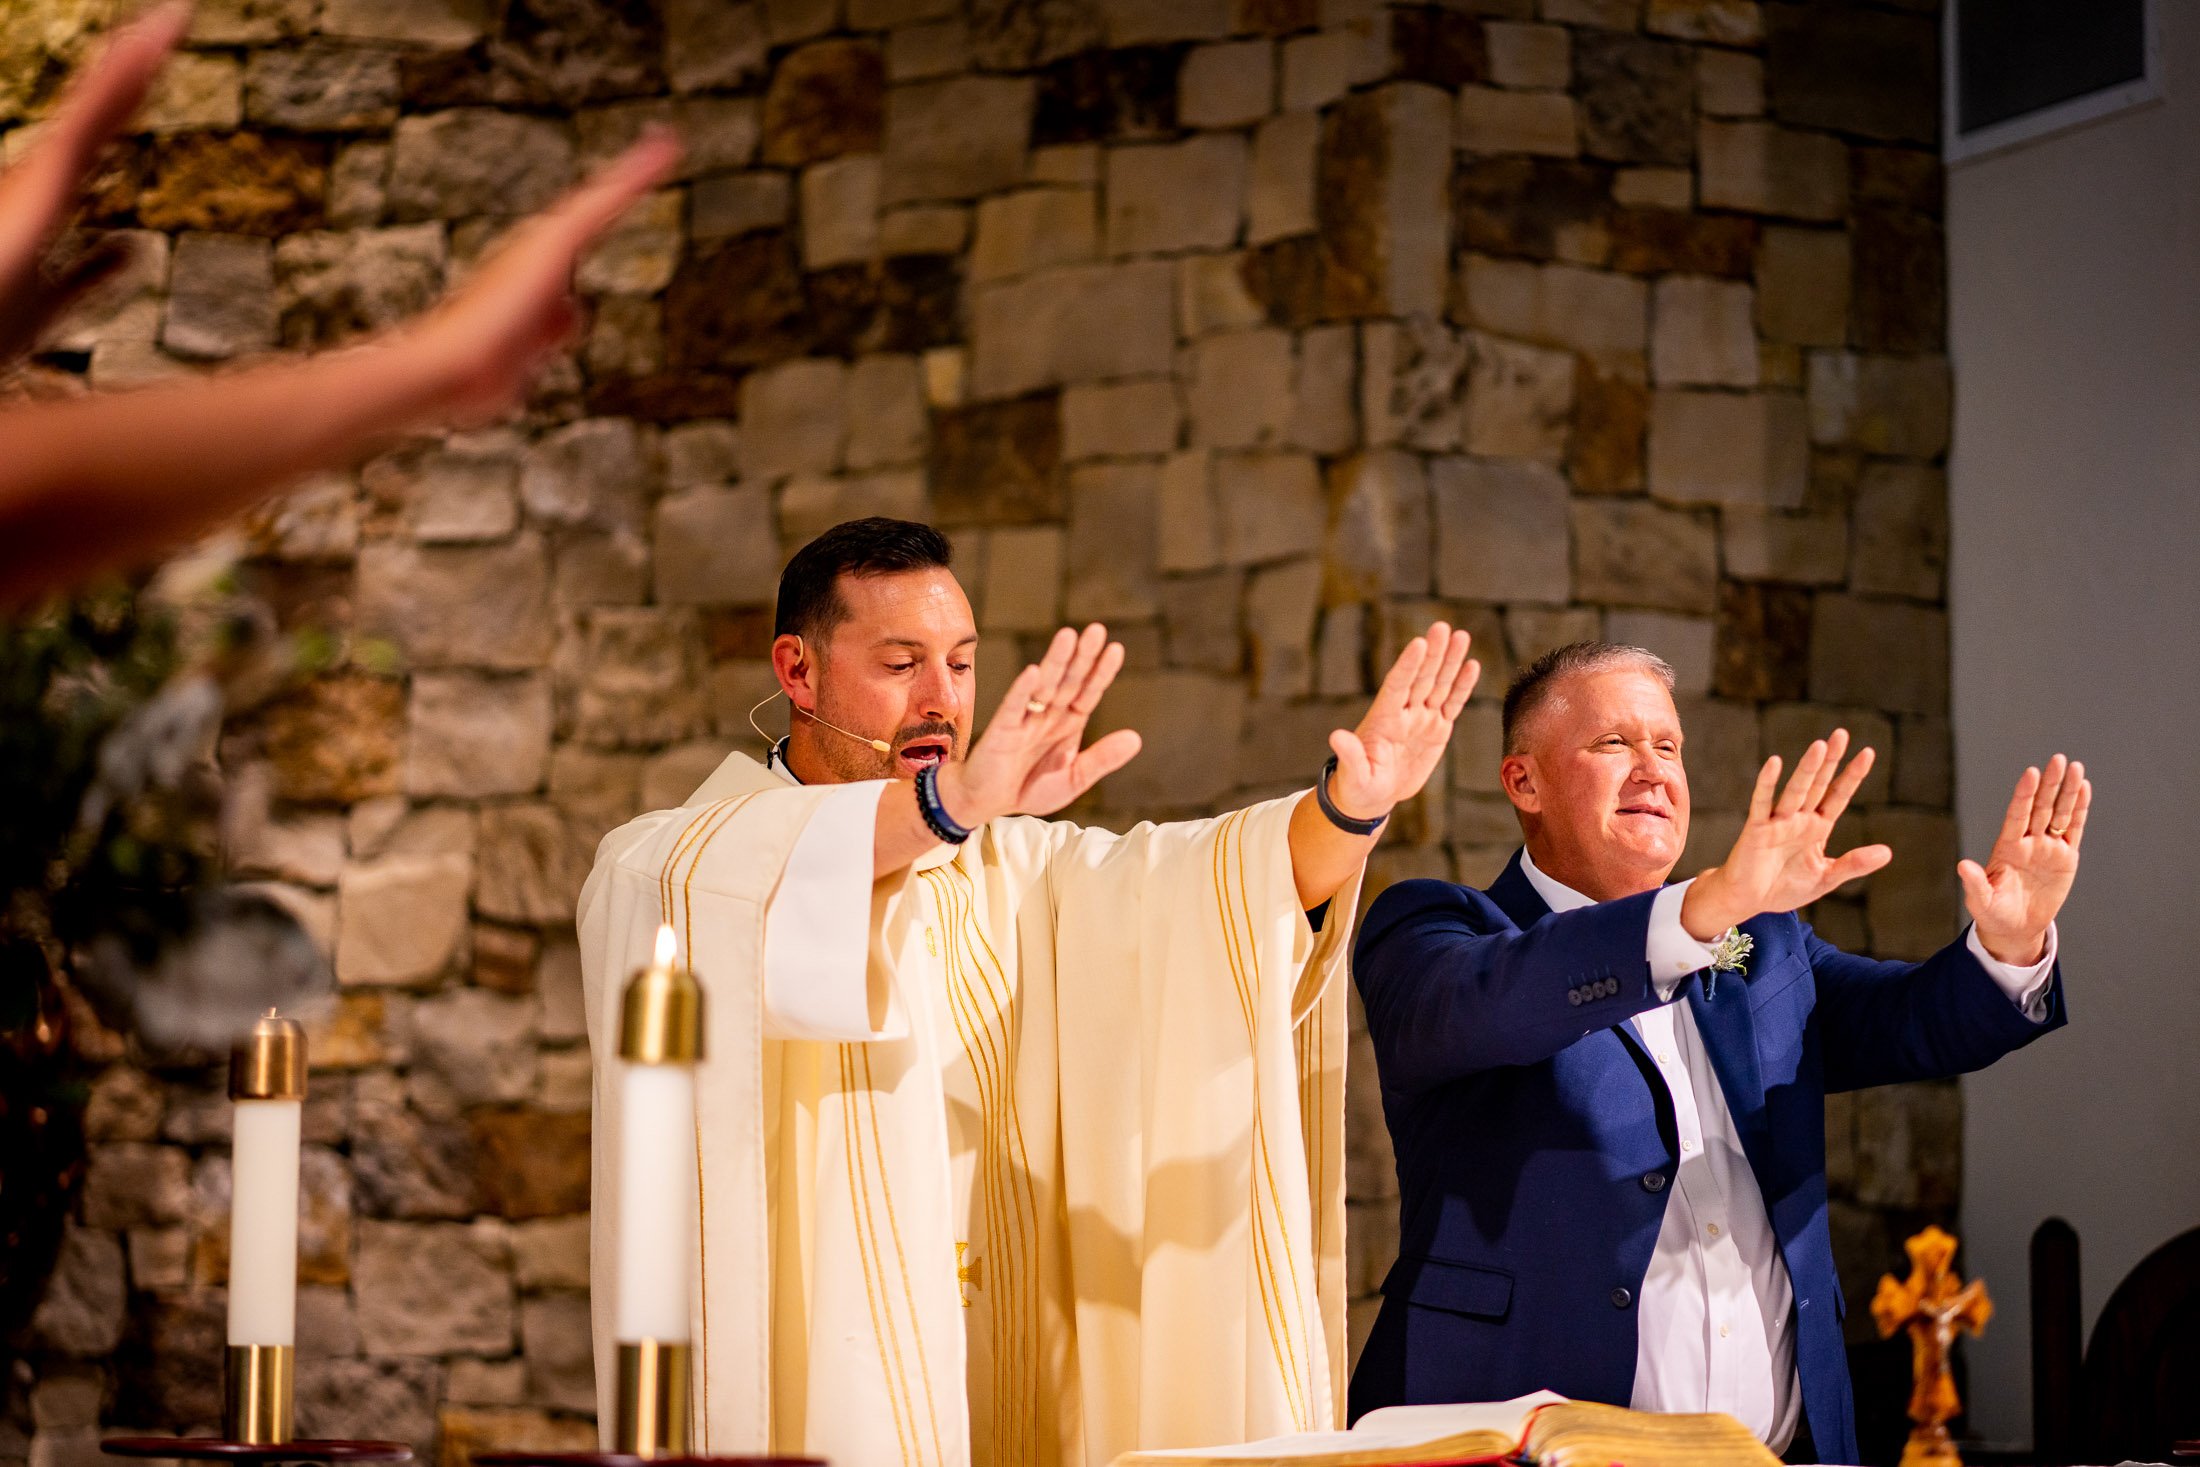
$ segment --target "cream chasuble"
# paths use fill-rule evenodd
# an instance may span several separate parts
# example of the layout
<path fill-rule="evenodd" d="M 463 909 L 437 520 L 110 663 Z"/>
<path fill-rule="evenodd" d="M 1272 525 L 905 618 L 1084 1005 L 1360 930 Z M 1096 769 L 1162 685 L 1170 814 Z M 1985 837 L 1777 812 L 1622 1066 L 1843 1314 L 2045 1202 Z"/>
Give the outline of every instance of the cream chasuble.
<path fill-rule="evenodd" d="M 844 1467 L 1107 1463 L 1127 1449 L 1211 1444 L 1342 1425 L 1344 1350 L 1342 1083 L 1345 1052 L 1344 965 L 1358 882 L 1339 894 L 1319 935 L 1298 908 L 1287 844 L 1289 797 L 1211 820 L 1107 832 L 1029 818 L 1007 818 L 883 881 L 869 883 L 877 784 L 801 787 L 736 754 L 682 808 L 643 816 L 605 839 L 579 909 L 591 1042 L 600 1061 L 615 1044 L 620 986 L 670 920 L 707 993 L 707 1058 L 697 1082 L 701 1210 L 694 1326 L 698 1452 L 815 1452 Z M 599 1062 L 594 1115 L 594 1341 L 603 1431 L 612 1420 L 617 1088 Z"/>

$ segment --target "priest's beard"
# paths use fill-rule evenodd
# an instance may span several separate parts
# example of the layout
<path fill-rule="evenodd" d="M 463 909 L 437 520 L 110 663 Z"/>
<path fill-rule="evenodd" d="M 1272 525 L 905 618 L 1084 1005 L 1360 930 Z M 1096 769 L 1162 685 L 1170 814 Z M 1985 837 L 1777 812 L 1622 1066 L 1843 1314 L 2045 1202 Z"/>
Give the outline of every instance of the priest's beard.
<path fill-rule="evenodd" d="M 798 713 L 798 720 L 810 726 L 809 755 L 827 771 L 830 782 L 855 782 L 885 779 L 913 780 L 918 769 L 903 754 L 913 747 L 940 746 L 942 764 L 962 758 L 961 734 L 953 723 L 927 720 L 905 727 L 887 738 L 894 751 L 881 754 L 868 744 L 871 733 L 836 717 L 831 720 L 852 733 L 844 734 Z"/>

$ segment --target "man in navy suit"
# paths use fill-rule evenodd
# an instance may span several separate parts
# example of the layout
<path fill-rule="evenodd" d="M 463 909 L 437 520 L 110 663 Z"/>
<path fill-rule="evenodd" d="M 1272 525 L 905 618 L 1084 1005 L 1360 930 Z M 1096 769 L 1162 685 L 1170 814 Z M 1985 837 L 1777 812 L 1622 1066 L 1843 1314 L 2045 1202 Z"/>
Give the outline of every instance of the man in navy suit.
<path fill-rule="evenodd" d="M 1794 912 L 1892 859 L 1884 845 L 1828 856 L 1828 837 L 1874 760 L 1867 747 L 1844 767 L 1845 730 L 1813 744 L 1782 791 L 1778 757 L 1761 769 L 1744 829 L 1724 862 L 1687 883 L 1665 884 L 1686 843 L 1690 806 L 1670 667 L 1642 650 L 1587 642 L 1550 652 L 1518 677 L 1505 698 L 1502 780 L 1526 843 L 1487 893 L 1430 879 L 1398 884 L 1372 905 L 1354 958 L 1401 1180 L 1401 1250 L 1351 1386 L 1351 1415 L 1394 1404 L 1507 1398 L 1538 1388 L 1645 1409 L 1731 1412 L 1789 1460 L 1855 1462 L 1857 1445 L 1827 1217 L 1823 1105 L 1826 1092 L 1977 1070 L 2065 1022 L 2053 920 L 2072 885 L 2091 792 L 2082 767 L 2057 757 L 2021 778 L 1989 860 L 1957 867 L 1973 926 L 1924 963 L 1881 962 L 1844 954 L 1816 936 Z"/>

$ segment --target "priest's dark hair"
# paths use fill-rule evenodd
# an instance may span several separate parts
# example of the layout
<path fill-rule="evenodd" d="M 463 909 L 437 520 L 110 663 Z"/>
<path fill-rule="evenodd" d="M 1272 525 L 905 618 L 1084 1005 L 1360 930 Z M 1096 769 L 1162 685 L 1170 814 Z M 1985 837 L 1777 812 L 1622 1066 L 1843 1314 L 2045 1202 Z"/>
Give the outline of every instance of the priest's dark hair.
<path fill-rule="evenodd" d="M 847 608 L 837 592 L 842 574 L 864 577 L 951 566 L 952 547 L 946 536 L 929 525 L 875 515 L 838 524 L 799 549 L 783 570 L 778 587 L 774 636 L 793 634 L 821 642 L 847 615 Z"/>
<path fill-rule="evenodd" d="M 1502 744 L 1506 755 L 1522 752 L 1523 730 L 1530 719 L 1555 693 L 1561 683 L 1574 676 L 1630 666 L 1660 679 L 1669 691 L 1675 686 L 1675 670 L 1663 659 L 1643 648 L 1614 642 L 1587 640 L 1570 643 L 1545 652 L 1513 677 L 1504 698 L 1502 716 Z"/>

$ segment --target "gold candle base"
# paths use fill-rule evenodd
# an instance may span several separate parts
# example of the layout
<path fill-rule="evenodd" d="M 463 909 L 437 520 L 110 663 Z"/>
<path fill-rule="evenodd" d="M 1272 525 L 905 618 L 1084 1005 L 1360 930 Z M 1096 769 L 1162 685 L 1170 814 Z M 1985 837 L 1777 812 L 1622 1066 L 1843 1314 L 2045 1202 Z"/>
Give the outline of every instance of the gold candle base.
<path fill-rule="evenodd" d="M 226 1440 L 257 1445 L 279 1445 L 293 1441 L 294 1372 L 294 1346 L 232 1345 L 227 1349 L 223 1433 Z"/>
<path fill-rule="evenodd" d="M 689 1451 L 690 1346 L 684 1343 L 644 1341 L 617 1345 L 618 1393 L 617 1392 L 614 1450 L 636 1456 L 687 1455 Z"/>

